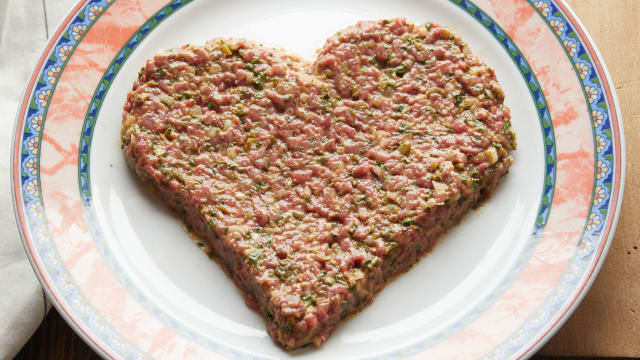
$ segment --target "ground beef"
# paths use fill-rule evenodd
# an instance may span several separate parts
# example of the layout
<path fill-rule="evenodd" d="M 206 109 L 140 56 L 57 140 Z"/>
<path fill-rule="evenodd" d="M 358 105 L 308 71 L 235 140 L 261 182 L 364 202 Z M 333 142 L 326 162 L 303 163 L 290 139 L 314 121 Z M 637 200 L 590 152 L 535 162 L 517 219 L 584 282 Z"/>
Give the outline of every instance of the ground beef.
<path fill-rule="evenodd" d="M 313 64 L 241 39 L 213 39 L 203 46 L 188 45 L 163 52 L 148 60 L 135 82 L 124 107 L 122 141 L 127 160 L 141 178 L 155 186 L 160 194 L 209 244 L 229 274 L 267 320 L 270 335 L 287 349 L 324 342 L 340 320 L 368 304 L 389 278 L 408 268 L 434 245 L 439 236 L 493 190 L 512 162 L 509 152 L 516 147 L 508 108 L 503 105 L 504 95 L 492 69 L 479 60 L 452 31 L 435 24 L 416 26 L 401 19 L 361 22 L 330 37 Z"/>

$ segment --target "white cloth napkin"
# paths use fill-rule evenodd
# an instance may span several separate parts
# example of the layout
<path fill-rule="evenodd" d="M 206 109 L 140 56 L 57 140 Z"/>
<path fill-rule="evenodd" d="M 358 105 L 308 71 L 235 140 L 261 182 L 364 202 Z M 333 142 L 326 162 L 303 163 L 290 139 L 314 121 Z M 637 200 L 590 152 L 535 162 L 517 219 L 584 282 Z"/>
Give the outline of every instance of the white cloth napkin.
<path fill-rule="evenodd" d="M 11 359 L 21 349 L 41 323 L 50 306 L 25 253 L 16 225 L 11 197 L 10 174 L 9 169 L 11 140 L 16 113 L 24 88 L 49 34 L 61 19 L 63 6 L 70 7 L 73 0 L 0 0 L 0 237 L 0 359 Z M 48 3 L 52 9 L 45 11 Z"/>

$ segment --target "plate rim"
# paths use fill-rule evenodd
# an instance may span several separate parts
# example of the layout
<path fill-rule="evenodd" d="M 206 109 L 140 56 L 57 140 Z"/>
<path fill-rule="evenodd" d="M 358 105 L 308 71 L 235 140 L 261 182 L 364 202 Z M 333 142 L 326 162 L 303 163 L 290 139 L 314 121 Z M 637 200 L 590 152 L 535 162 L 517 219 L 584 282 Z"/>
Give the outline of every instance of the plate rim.
<path fill-rule="evenodd" d="M 75 0 L 75 2 L 56 26 L 56 30 L 42 46 L 42 50 L 24 87 L 19 105 L 16 111 L 11 141 L 10 160 L 10 180 L 12 204 L 17 228 L 21 238 L 23 247 L 34 273 L 38 279 L 45 294 L 58 313 L 80 338 L 103 359 L 118 359 L 109 350 L 105 348 L 86 332 L 72 315 L 65 307 L 62 300 L 53 291 L 50 285 L 41 272 L 31 249 L 31 240 L 27 238 L 24 228 L 26 225 L 19 207 L 15 181 L 17 163 L 19 163 L 17 138 L 22 135 L 17 131 L 26 124 L 21 123 L 23 109 L 27 103 L 31 93 L 35 91 L 34 87 L 38 79 L 39 69 L 43 69 L 48 55 L 74 15 L 80 11 L 90 0 Z"/>
<path fill-rule="evenodd" d="M 602 75 L 607 82 L 606 87 L 602 85 L 603 89 L 608 89 L 611 95 L 616 115 L 616 123 L 618 127 L 620 150 L 620 180 L 617 193 L 616 206 L 613 212 L 613 217 L 610 229 L 604 240 L 604 247 L 592 269 L 587 276 L 587 280 L 580 290 L 575 298 L 571 300 L 565 308 L 549 326 L 531 345 L 516 357 L 521 358 L 527 358 L 533 355 L 543 347 L 564 325 L 576 310 L 592 287 L 605 261 L 614 239 L 624 198 L 624 191 L 626 179 L 626 146 L 622 113 L 616 89 L 607 66 L 599 49 L 588 30 L 570 6 L 563 0 L 555 0 L 556 4 L 560 4 L 567 16 L 569 21 L 573 21 L 576 30 L 581 30 L 584 42 L 591 46 L 595 57 L 599 62 L 602 69 Z"/>
<path fill-rule="evenodd" d="M 518 356 L 528 357 L 540 348 L 557 332 L 579 305 L 584 297 L 591 287 L 605 260 L 614 237 L 619 218 L 624 192 L 626 172 L 626 147 L 622 115 L 618 97 L 606 64 L 603 57 L 589 33 L 583 24 L 564 0 L 550 0 L 557 4 L 562 5 L 568 20 L 573 21 L 575 28 L 583 33 L 578 37 L 593 49 L 593 61 L 598 62 L 601 67 L 601 76 L 607 83 L 601 85 L 603 89 L 609 91 L 616 116 L 616 120 L 618 139 L 620 149 L 618 161 L 620 166 L 620 174 L 617 191 L 609 194 L 616 197 L 616 204 L 612 214 L 607 214 L 606 218 L 613 216 L 611 224 L 607 234 L 602 236 L 604 246 L 596 261 L 589 264 L 592 268 L 583 276 L 587 280 L 577 292 L 577 296 L 568 301 L 563 302 L 565 309 L 561 311 L 556 320 L 550 322 L 548 328 L 538 334 L 542 334 L 531 346 L 527 345 L 523 347 L 527 349 Z M 68 11 L 54 34 L 43 46 L 43 50 L 25 87 L 20 105 L 16 112 L 10 157 L 12 165 L 10 171 L 12 189 L 11 193 L 16 222 L 20 233 L 25 251 L 35 272 L 45 291 L 60 314 L 81 338 L 103 357 L 109 356 L 115 358 L 111 352 L 101 346 L 94 338 L 90 337 L 65 307 L 64 300 L 58 298 L 41 272 L 32 252 L 31 244 L 24 231 L 25 221 L 19 209 L 18 199 L 15 186 L 16 173 L 16 163 L 20 163 L 18 155 L 20 149 L 15 140 L 23 134 L 18 134 L 18 128 L 26 126 L 26 121 L 22 122 L 24 109 L 35 90 L 34 86 L 38 79 L 39 69 L 43 70 L 48 55 L 76 13 L 92 0 L 77 0 L 73 7 Z M 113 0 L 106 0 L 110 5 Z M 596 73 L 600 73 L 597 69 L 593 69 Z M 598 160 L 594 157 L 594 162 Z"/>

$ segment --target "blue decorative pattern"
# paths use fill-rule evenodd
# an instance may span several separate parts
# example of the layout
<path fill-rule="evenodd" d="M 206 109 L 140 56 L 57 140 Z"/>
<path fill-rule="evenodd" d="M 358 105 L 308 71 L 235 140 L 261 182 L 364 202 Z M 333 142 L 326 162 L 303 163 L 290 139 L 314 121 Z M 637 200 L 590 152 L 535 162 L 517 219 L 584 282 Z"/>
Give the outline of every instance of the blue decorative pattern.
<path fill-rule="evenodd" d="M 573 296 L 584 281 L 583 275 L 594 264 L 596 252 L 607 239 L 603 237 L 602 230 L 611 211 L 611 192 L 614 181 L 612 169 L 616 161 L 613 144 L 612 124 L 609 118 L 610 105 L 604 95 L 602 84 L 587 47 L 572 24 L 567 20 L 567 15 L 551 0 L 528 0 L 543 18 L 555 34 L 575 68 L 577 76 L 582 85 L 592 119 L 595 155 L 595 183 L 589 215 L 575 253 L 564 272 L 561 280 L 542 304 L 522 326 L 499 346 L 486 356 L 487 359 L 503 359 L 516 356 L 539 340 L 538 336 L 545 326 L 564 314 L 563 310 L 569 305 L 568 300 Z"/>
<path fill-rule="evenodd" d="M 89 0 L 74 16 L 55 43 L 40 71 L 24 119 L 17 119 L 25 123 L 21 137 L 21 147 L 20 162 L 21 166 L 20 181 L 22 191 L 17 201 L 21 201 L 26 211 L 25 214 L 27 233 L 35 247 L 41 262 L 45 267 L 47 275 L 64 303 L 73 310 L 75 318 L 91 331 L 107 347 L 109 352 L 125 359 L 144 359 L 144 355 L 122 336 L 115 331 L 86 300 L 67 272 L 56 249 L 51 240 L 51 234 L 47 224 L 42 201 L 39 161 L 43 124 L 46 118 L 50 101 L 60 76 L 68 61 L 86 33 L 111 4 L 113 0 Z M 134 39 L 136 43 L 143 38 L 154 27 L 171 13 L 192 0 L 173 1 L 149 19 L 136 34 Z M 80 159 L 79 169 L 83 168 L 85 159 Z"/>
<path fill-rule="evenodd" d="M 52 242 L 43 208 L 39 174 L 39 158 L 43 126 L 50 101 L 60 75 L 84 35 L 98 18 L 111 4 L 111 0 L 89 0 L 74 16 L 55 43 L 38 74 L 38 81 L 29 97 L 28 108 L 24 118 L 17 120 L 24 123 L 23 132 L 19 134 L 21 171 L 19 177 L 21 193 L 17 194 L 17 201 L 23 203 L 26 233 L 46 271 L 46 276 L 53 284 L 53 289 L 67 306 L 71 308 L 77 321 L 90 330 L 109 351 L 119 357 L 130 359 L 144 358 L 143 354 L 120 335 L 90 306 L 68 274 Z M 603 96 L 602 83 L 583 42 L 552 0 L 530 1 L 556 33 L 576 67 L 577 76 L 582 82 L 593 120 L 596 157 L 595 187 L 591 212 L 575 256 L 566 271 L 562 281 L 536 313 L 514 334 L 488 356 L 499 358 L 507 358 L 523 350 L 564 307 L 568 298 L 584 280 L 585 271 L 593 262 L 596 251 L 606 239 L 602 237 L 602 228 L 610 215 L 610 196 L 614 179 L 612 169 L 616 163 L 609 106 Z M 534 227 L 531 240 L 517 262 L 511 274 L 480 307 L 437 337 L 428 339 L 396 353 L 385 355 L 385 358 L 405 356 L 419 351 L 448 337 L 476 318 L 508 288 L 535 249 L 536 239 L 544 227 L 548 216 L 555 182 L 555 152 L 553 131 L 543 95 L 531 69 L 515 45 L 495 22 L 468 0 L 450 0 L 483 24 L 505 48 L 526 80 L 538 109 L 547 153 L 545 183 L 539 214 Z M 118 54 L 105 74 L 91 102 L 80 141 L 79 176 L 81 191 L 85 205 L 90 206 L 89 170 L 88 165 L 92 127 L 110 82 L 128 56 L 142 39 L 161 21 L 191 0 L 172 2 L 149 19 L 128 42 Z M 184 327 L 180 332 L 188 338 L 201 341 L 228 356 L 242 358 L 249 357 L 203 339 Z M 131 286 L 119 271 L 114 273 L 130 291 Z M 164 319 L 172 328 L 181 327 L 170 319 Z M 139 302 L 145 300 L 134 293 Z M 105 247 L 98 247 L 105 256 Z M 153 311 L 155 316 L 162 317 L 160 313 Z"/>

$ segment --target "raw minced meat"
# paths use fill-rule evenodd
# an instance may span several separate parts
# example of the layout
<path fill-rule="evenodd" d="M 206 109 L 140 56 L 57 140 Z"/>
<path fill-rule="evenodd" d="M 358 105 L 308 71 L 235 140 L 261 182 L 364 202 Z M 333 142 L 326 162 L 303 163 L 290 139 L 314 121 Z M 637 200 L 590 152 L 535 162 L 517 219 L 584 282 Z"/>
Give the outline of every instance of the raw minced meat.
<path fill-rule="evenodd" d="M 146 62 L 126 100 L 121 138 L 127 160 L 141 178 L 157 187 L 159 193 L 211 247 L 233 279 L 267 320 L 271 336 L 287 349 L 324 342 L 341 319 L 368 304 L 389 278 L 408 268 L 433 246 L 439 237 L 493 190 L 512 162 L 509 152 L 515 148 L 515 136 L 511 128 L 509 109 L 503 105 L 504 95 L 494 73 L 452 31 L 435 24 L 415 26 L 402 19 L 361 22 L 330 37 L 313 64 L 242 39 L 213 39 L 203 46 L 190 45 L 162 52 Z"/>

